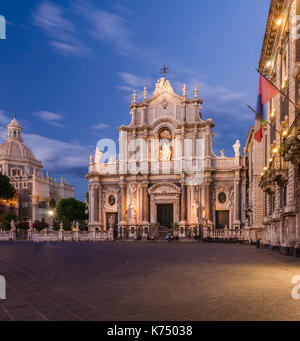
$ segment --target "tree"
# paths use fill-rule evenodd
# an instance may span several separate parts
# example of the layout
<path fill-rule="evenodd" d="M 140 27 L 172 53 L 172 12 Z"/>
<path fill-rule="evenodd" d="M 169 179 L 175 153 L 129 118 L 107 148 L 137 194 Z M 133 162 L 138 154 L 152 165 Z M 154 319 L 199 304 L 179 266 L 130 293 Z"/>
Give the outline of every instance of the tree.
<path fill-rule="evenodd" d="M 0 174 L 0 198 L 3 199 L 11 199 L 13 198 L 15 194 L 15 190 L 13 186 L 10 183 L 9 178 L 1 173 Z"/>
<path fill-rule="evenodd" d="M 70 228 L 71 222 L 74 221 L 83 221 L 87 219 L 87 215 L 85 211 L 86 210 L 86 206 L 84 202 L 79 201 L 74 198 L 69 198 L 65 199 L 62 199 L 58 204 L 55 210 L 55 217 L 59 222 L 63 222 L 65 228 Z"/>

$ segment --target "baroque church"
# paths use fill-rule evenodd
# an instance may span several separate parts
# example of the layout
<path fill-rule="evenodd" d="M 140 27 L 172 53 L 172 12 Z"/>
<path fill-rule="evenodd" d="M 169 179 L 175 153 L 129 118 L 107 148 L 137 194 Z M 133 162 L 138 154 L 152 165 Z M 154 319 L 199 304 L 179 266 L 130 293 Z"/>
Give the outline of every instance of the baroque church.
<path fill-rule="evenodd" d="M 193 92 L 193 98 L 188 98 L 186 85 L 184 85 L 182 96 L 175 93 L 169 81 L 163 76 L 156 84 L 152 96 L 148 98 L 147 89 L 144 87 L 143 100 L 138 104 L 136 90 L 130 107 L 131 123 L 127 126 L 123 125 L 119 127 L 119 155 L 117 159 L 111 158 L 105 163 L 101 163 L 101 158 L 104 148 L 97 147 L 95 157 L 91 156 L 87 177 L 89 182 L 89 231 L 108 231 L 111 227 L 116 238 L 125 238 L 148 237 L 170 232 L 181 238 L 199 234 L 201 227 L 239 229 L 246 225 L 245 206 L 247 187 L 247 167 L 245 154 L 241 155 L 241 146 L 238 140 L 233 145 L 235 157 L 226 157 L 223 150 L 218 157 L 213 151 L 214 121 L 202 117 L 201 110 L 203 101 L 199 95 L 197 86 Z"/>
<path fill-rule="evenodd" d="M 8 133 L 6 141 L 0 145 L 0 173 L 7 175 L 16 191 L 15 197 L 10 200 L 6 200 L 0 199 L 0 215 L 13 214 L 17 215 L 23 222 L 32 221 L 39 221 L 43 218 L 47 219 L 49 210 L 54 209 L 57 203 L 64 198 L 74 197 L 74 187 L 65 183 L 62 178 L 60 182 L 56 182 L 55 179 L 49 177 L 48 173 L 44 176 L 42 172 L 42 162 L 38 160 L 30 149 L 23 143 L 22 134 L 22 128 L 15 116 L 14 118 L 7 126 Z"/>

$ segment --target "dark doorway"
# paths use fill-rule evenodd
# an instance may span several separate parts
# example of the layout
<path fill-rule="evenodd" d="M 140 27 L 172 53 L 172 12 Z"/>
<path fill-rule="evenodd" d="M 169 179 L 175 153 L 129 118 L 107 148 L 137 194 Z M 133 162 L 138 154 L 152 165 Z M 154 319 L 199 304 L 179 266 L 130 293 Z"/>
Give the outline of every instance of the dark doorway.
<path fill-rule="evenodd" d="M 114 232 L 114 238 L 117 238 L 118 236 L 118 225 L 117 227 L 118 221 L 118 214 L 116 213 L 106 213 L 106 224 L 107 230 L 109 229 L 111 224 L 112 224 Z"/>
<path fill-rule="evenodd" d="M 164 227 L 171 228 L 173 227 L 173 204 L 165 204 L 161 205 L 157 205 L 157 220 L 160 225 Z"/>
<path fill-rule="evenodd" d="M 216 214 L 216 228 L 220 229 L 224 229 L 226 225 L 228 229 L 229 227 L 229 211 L 217 211 Z"/>

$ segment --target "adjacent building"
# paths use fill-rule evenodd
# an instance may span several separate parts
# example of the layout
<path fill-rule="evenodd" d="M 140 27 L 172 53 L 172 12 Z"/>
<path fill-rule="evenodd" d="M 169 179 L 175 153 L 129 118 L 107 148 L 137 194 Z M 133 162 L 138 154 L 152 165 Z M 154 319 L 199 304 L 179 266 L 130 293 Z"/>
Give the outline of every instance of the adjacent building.
<path fill-rule="evenodd" d="M 300 167 L 300 122 L 299 118 L 300 96 L 300 34 L 299 30 L 300 0 L 272 0 L 270 8 L 259 66 L 259 70 L 281 90 L 286 96 L 278 95 L 269 102 L 267 112 L 267 119 L 269 123 L 264 127 L 263 142 L 258 143 L 253 139 L 255 127 L 250 129 L 246 147 L 249 159 L 249 181 L 247 211 L 253 235 L 252 240 L 261 239 L 263 244 L 279 250 L 286 254 L 299 254 L 300 248 L 300 189 L 299 185 Z"/>
<path fill-rule="evenodd" d="M 9 177 L 11 183 L 16 190 L 16 196 L 11 200 L 6 200 L 0 199 L 0 213 L 2 216 L 9 213 L 18 215 L 22 221 L 35 221 L 47 218 L 49 210 L 55 207 L 58 202 L 62 199 L 74 196 L 74 188 L 64 182 L 62 177 L 61 182 L 57 182 L 52 178 L 43 175 L 42 170 L 43 166 L 41 161 L 37 160 L 32 151 L 23 143 L 22 134 L 22 128 L 15 117 L 7 126 L 8 134 L 6 142 L 0 145 L 0 172 Z"/>

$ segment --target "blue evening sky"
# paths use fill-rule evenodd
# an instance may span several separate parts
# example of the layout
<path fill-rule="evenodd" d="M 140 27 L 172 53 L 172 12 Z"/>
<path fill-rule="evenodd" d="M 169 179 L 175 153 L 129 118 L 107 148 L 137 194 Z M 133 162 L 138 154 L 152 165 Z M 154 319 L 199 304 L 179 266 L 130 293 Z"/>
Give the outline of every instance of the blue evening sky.
<path fill-rule="evenodd" d="M 141 92 L 145 85 L 152 94 L 161 66 L 165 64 L 172 70 L 168 77 L 176 92 L 181 95 L 183 84 L 186 83 L 191 94 L 194 85 L 198 85 L 200 94 L 204 101 L 202 113 L 203 119 L 212 118 L 215 123 L 214 151 L 218 154 L 221 149 L 225 149 L 225 155 L 233 155 L 232 146 L 238 138 L 244 146 L 248 130 L 254 119 L 246 104 L 255 106 L 258 82 L 258 77 L 255 68 L 260 55 L 270 0 L 162 0 L 83 0 L 40 1 L 34 0 L 1 0 L 0 13 L 7 19 L 7 39 L 0 42 L 0 143 L 6 138 L 6 125 L 14 112 L 24 129 L 24 141 L 43 162 L 44 168 L 55 177 L 63 176 L 75 186 L 76 197 L 82 200 L 87 188 L 86 174 L 90 154 L 94 153 L 97 141 L 102 137 L 118 139 L 117 126 L 131 122 L 128 108 L 133 88 Z"/>

